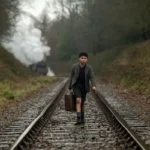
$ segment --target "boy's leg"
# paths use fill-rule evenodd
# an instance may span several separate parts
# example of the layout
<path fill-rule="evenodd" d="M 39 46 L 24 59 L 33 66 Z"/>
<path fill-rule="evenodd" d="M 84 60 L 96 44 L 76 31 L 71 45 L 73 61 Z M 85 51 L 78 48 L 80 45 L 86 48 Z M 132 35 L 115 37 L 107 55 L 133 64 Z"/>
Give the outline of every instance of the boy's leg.
<path fill-rule="evenodd" d="M 81 104 L 81 112 L 84 112 L 84 101 L 82 101 Z"/>
<path fill-rule="evenodd" d="M 84 116 L 84 101 L 82 101 L 81 106 L 81 123 L 85 123 Z"/>
<path fill-rule="evenodd" d="M 82 96 L 81 110 L 81 123 L 85 123 L 84 114 L 85 110 L 84 112 L 85 108 L 86 94 L 87 94 L 85 89 L 83 89 L 83 96 L 82 94 L 83 98 Z"/>
<path fill-rule="evenodd" d="M 76 106 L 77 112 L 81 112 L 81 98 L 76 98 Z"/>
<path fill-rule="evenodd" d="M 80 124 L 81 122 L 81 98 L 76 98 L 76 102 L 77 116 L 77 123 L 75 124 Z"/>

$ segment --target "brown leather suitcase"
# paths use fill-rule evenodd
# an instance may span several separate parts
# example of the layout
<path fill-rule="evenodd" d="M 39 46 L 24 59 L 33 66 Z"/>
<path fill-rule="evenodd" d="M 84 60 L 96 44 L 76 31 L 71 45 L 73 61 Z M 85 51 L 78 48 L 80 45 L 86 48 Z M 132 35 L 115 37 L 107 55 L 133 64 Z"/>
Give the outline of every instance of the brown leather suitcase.
<path fill-rule="evenodd" d="M 72 111 L 70 112 L 75 111 L 76 111 L 76 102 L 75 95 L 73 94 L 67 94 L 69 95 L 65 95 L 65 110 L 68 111 Z"/>

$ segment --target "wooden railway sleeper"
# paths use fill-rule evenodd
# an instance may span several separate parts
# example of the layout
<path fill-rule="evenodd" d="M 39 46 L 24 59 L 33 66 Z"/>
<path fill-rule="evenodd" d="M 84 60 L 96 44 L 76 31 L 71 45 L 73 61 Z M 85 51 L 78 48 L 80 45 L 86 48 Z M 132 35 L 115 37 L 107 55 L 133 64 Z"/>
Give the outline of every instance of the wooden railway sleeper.
<path fill-rule="evenodd" d="M 27 140 L 28 138 L 31 142 L 32 141 L 34 137 L 35 136 L 30 133 L 32 132 L 30 132 L 27 137 Z"/>
<path fill-rule="evenodd" d="M 22 144 L 20 145 L 19 146 L 17 150 L 24 150 L 24 146 Z"/>
<path fill-rule="evenodd" d="M 138 146 L 136 145 L 134 145 L 133 150 L 138 150 Z"/>
<path fill-rule="evenodd" d="M 127 142 L 131 141 L 129 140 L 134 140 L 129 136 L 124 140 Z"/>
<path fill-rule="evenodd" d="M 21 145 L 23 146 L 23 149 L 29 149 L 29 143 L 27 141 L 23 140 Z"/>
<path fill-rule="evenodd" d="M 38 126 L 40 127 L 44 125 L 43 124 L 40 120 L 37 125 Z"/>
<path fill-rule="evenodd" d="M 128 133 L 126 131 L 123 136 L 122 134 L 122 138 L 125 139 L 128 137 Z"/>
<path fill-rule="evenodd" d="M 127 132 L 124 130 L 118 134 L 123 135 Z"/>
<path fill-rule="evenodd" d="M 119 132 L 119 133 L 124 130 L 121 126 L 118 130 Z"/>
<path fill-rule="evenodd" d="M 135 141 L 132 140 L 129 144 L 129 148 L 130 147 L 133 149 L 134 148 L 138 149 L 139 148 L 135 142 Z"/>
<path fill-rule="evenodd" d="M 30 133 L 33 135 L 31 136 L 35 136 L 36 134 L 36 132 L 32 129 Z"/>

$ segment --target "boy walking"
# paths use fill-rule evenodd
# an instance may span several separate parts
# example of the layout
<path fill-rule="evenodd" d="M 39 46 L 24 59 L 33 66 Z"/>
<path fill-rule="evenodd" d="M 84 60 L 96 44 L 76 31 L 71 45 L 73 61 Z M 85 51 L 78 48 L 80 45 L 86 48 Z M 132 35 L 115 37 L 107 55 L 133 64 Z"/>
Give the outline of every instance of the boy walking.
<path fill-rule="evenodd" d="M 69 87 L 70 91 L 72 88 L 76 98 L 76 100 L 77 119 L 76 125 L 80 124 L 84 124 L 85 123 L 84 116 L 84 104 L 86 100 L 86 95 L 89 91 L 90 93 L 90 88 L 89 81 L 91 81 L 92 86 L 92 90 L 96 91 L 96 85 L 94 77 L 94 73 L 91 67 L 87 64 L 88 58 L 88 54 L 85 52 L 81 52 L 79 55 L 79 63 L 73 65 L 72 68 Z"/>

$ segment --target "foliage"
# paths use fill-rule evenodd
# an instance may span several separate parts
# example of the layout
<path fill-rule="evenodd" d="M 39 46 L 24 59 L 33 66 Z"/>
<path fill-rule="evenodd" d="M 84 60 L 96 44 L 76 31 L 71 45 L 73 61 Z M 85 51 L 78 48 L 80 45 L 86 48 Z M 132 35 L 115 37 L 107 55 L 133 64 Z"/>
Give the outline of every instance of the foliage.
<path fill-rule="evenodd" d="M 34 91 L 40 88 L 48 86 L 57 80 L 55 77 L 47 77 L 39 76 L 30 71 L 30 69 L 24 65 L 22 64 L 17 60 L 15 58 L 12 54 L 8 52 L 3 48 L 1 46 L 0 51 L 0 107 L 10 102 L 15 102 L 16 100 L 20 100 L 21 98 Z"/>
<path fill-rule="evenodd" d="M 64 1 L 66 0 L 62 0 L 60 5 L 65 12 L 63 10 L 58 20 L 53 23 L 47 36 L 50 44 L 55 52 L 54 57 L 58 55 L 59 52 L 62 57 L 59 59 L 72 59 L 66 55 L 76 55 L 82 51 L 92 52 L 94 55 L 105 50 L 124 45 L 129 44 L 141 42 L 150 39 L 150 22 L 149 18 L 150 14 L 150 0 L 138 0 L 128 1 L 130 0 L 123 1 L 113 0 L 115 1 L 105 0 L 77 0 L 75 3 L 71 0 L 67 0 L 65 4 Z M 65 40 L 67 33 L 68 40 Z M 52 45 L 58 45 L 56 47 Z M 56 37 L 53 39 L 51 38 Z"/>
<path fill-rule="evenodd" d="M 0 82 L 4 80 L 11 80 L 16 81 L 20 79 L 21 77 L 21 79 L 25 79 L 29 77 L 34 74 L 23 64 L 22 64 L 17 60 L 15 58 L 11 53 L 7 52 L 4 48 L 0 47 Z"/>
<path fill-rule="evenodd" d="M 18 14 L 18 6 L 17 8 L 19 1 L 17 0 L 1 0 L 0 5 L 0 36 L 3 36 L 6 32 L 12 25 L 13 19 L 14 19 L 16 14 Z"/>
<path fill-rule="evenodd" d="M 58 46 L 58 56 L 59 60 L 69 60 L 71 56 L 72 55 L 70 55 L 72 50 L 71 47 L 71 40 L 70 36 L 71 36 L 69 32 L 64 32 L 62 37 Z"/>
<path fill-rule="evenodd" d="M 147 41 L 140 44 L 129 46 L 125 48 L 119 48 L 118 51 L 116 47 L 117 56 L 115 53 L 113 55 L 114 49 L 108 50 L 110 51 L 105 51 L 101 53 L 94 57 L 90 56 L 91 58 L 90 62 L 94 68 L 95 71 L 97 75 L 101 76 L 104 80 L 110 83 L 111 82 L 125 87 L 129 89 L 134 91 L 138 91 L 139 93 L 143 93 L 150 94 L 150 69 L 149 65 L 150 61 L 149 59 L 150 55 L 149 46 L 150 48 L 150 41 Z"/>
<path fill-rule="evenodd" d="M 127 45 L 123 47 L 117 47 L 106 51 L 106 50 L 102 52 L 97 54 L 96 56 L 91 53 L 89 55 L 89 64 L 92 66 L 95 73 L 97 77 L 100 77 L 104 81 L 110 83 L 111 83 L 122 86 L 135 92 L 135 91 L 142 94 L 150 94 L 150 58 L 150 49 L 149 51 L 150 46 L 150 42 L 148 39 L 148 41 L 133 45 Z M 76 61 L 63 61 L 55 62 L 55 66 L 51 65 L 55 71 L 57 75 L 62 74 L 66 76 L 70 76 L 71 68 L 72 64 L 77 63 L 77 58 Z M 60 66 L 61 63 L 61 68 Z"/>
<path fill-rule="evenodd" d="M 21 100 L 21 98 L 22 98 L 27 95 L 31 93 L 40 88 L 46 87 L 53 83 L 54 82 L 55 82 L 58 80 L 54 77 L 33 77 L 31 78 L 30 78 L 26 80 L 19 80 L 19 82 L 15 82 L 10 80 L 4 80 L 0 82 L 0 106 L 4 105 L 5 104 L 11 102 L 9 101 L 13 102 Z"/>

